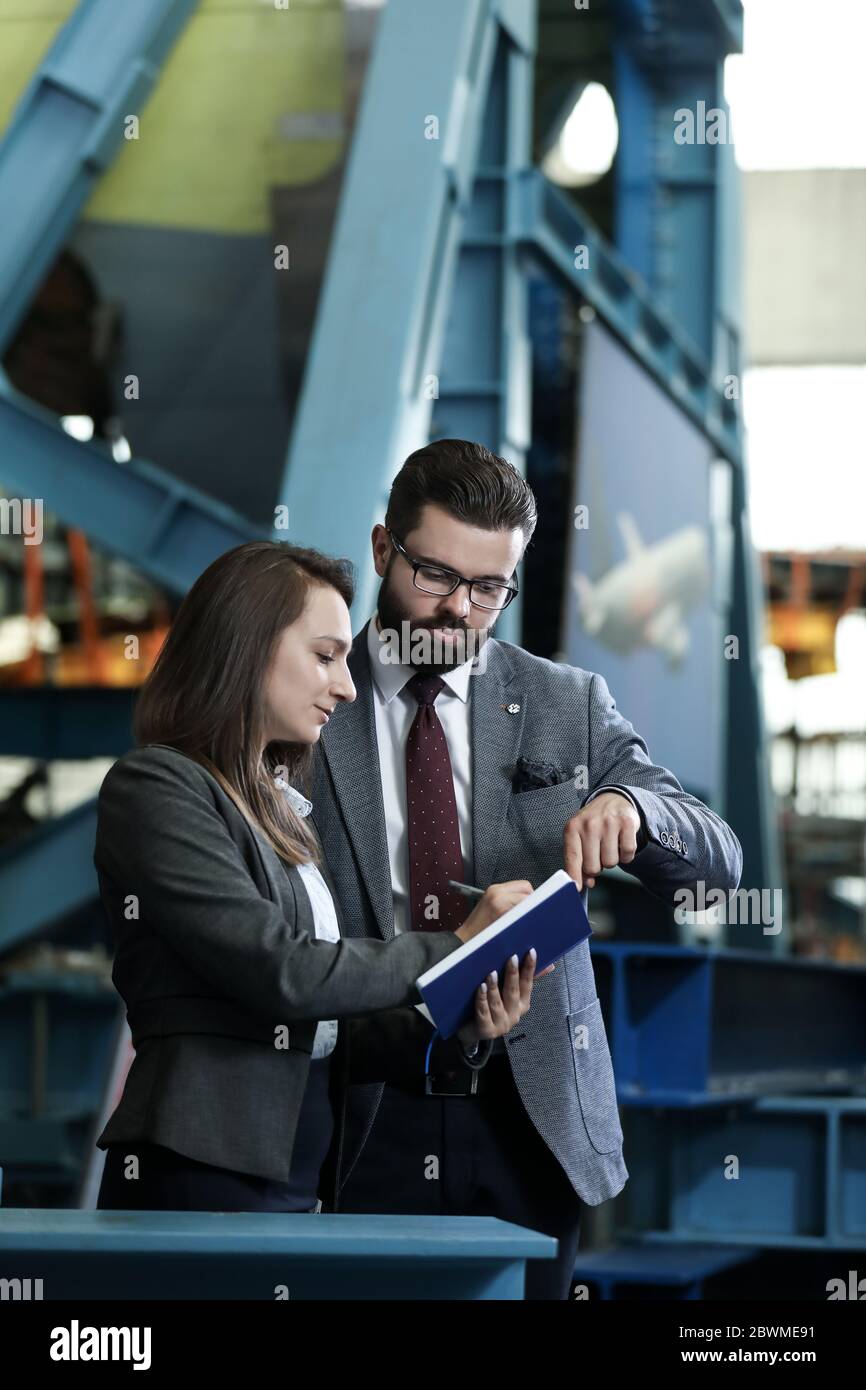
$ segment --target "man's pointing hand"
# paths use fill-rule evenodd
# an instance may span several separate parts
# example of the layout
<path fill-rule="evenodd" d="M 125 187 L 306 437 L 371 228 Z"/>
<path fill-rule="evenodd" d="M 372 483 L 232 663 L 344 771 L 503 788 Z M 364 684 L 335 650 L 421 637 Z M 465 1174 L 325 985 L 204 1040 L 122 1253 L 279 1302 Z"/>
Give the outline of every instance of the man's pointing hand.
<path fill-rule="evenodd" d="M 598 796 L 567 822 L 564 829 L 564 866 L 567 873 L 577 882 L 579 889 L 594 887 L 596 878 L 603 869 L 631 862 L 637 851 L 637 837 L 641 827 L 640 816 L 630 800 L 615 791 Z"/>

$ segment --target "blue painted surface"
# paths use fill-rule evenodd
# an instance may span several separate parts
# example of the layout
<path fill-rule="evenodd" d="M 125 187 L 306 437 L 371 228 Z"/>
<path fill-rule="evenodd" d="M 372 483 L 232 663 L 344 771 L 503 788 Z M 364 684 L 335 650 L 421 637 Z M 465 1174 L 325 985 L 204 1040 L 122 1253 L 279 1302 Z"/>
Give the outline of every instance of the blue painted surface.
<path fill-rule="evenodd" d="M 474 191 L 460 245 L 456 276 L 444 340 L 438 400 L 434 402 L 431 430 L 432 436 L 480 440 L 526 475 L 526 453 L 531 437 L 531 384 L 528 324 L 528 284 L 513 226 L 518 178 L 529 168 L 535 14 L 528 5 L 522 12 L 532 20 L 523 26 L 517 43 L 506 27 L 499 32 L 485 114 Z M 519 642 L 522 602 L 519 596 L 497 622 L 496 633 L 501 640 Z"/>
<path fill-rule="evenodd" d="M 737 400 L 728 400 L 713 377 L 708 357 L 700 350 L 616 248 L 611 246 L 583 210 L 535 170 L 520 180 L 515 230 L 522 244 L 537 255 L 589 303 L 651 374 L 660 387 L 702 428 L 723 456 L 738 464 L 742 457 L 742 429 Z M 586 268 L 575 267 L 576 247 L 587 247 Z"/>
<path fill-rule="evenodd" d="M 762 952 L 594 942 L 591 946 L 620 1102 L 629 1107 L 711 1108 L 807 1088 L 823 1091 L 866 1085 L 866 967 L 823 961 L 775 959 Z"/>
<path fill-rule="evenodd" d="M 616 244 L 630 265 L 639 273 L 717 371 L 719 343 L 717 330 L 720 313 L 717 232 L 729 186 L 723 179 L 713 112 L 723 111 L 727 125 L 724 134 L 730 138 L 729 114 L 724 102 L 723 63 L 728 53 L 742 50 L 742 8 L 737 0 L 725 0 L 726 15 L 704 1 L 676 0 L 660 9 L 654 0 L 613 0 L 613 56 L 615 99 L 620 116 L 620 140 L 615 170 Z M 694 113 L 694 138 L 682 143 L 675 139 L 681 111 Z M 712 143 L 707 139 L 708 123 L 712 126 Z"/>
<path fill-rule="evenodd" d="M 866 1250 L 866 1097 L 813 1096 L 766 1097 L 749 1106 L 728 1107 L 724 1112 L 650 1114 L 644 1111 L 627 1111 L 625 1130 L 631 1180 L 625 1195 L 630 1228 L 650 1232 L 653 1239 L 686 1242 L 704 1239 L 733 1244 L 749 1243 L 768 1248 Z"/>
<path fill-rule="evenodd" d="M 719 1245 L 706 1243 L 666 1243 L 650 1239 L 619 1245 L 611 1248 L 578 1254 L 573 1277 L 578 1284 L 586 1284 L 597 1290 L 597 1296 L 604 1300 L 635 1296 L 635 1286 L 655 1288 L 657 1298 L 664 1289 L 666 1297 L 682 1300 L 696 1300 L 702 1298 L 704 1280 L 749 1263 L 760 1252 L 756 1247 Z"/>
<path fill-rule="evenodd" d="M 262 538 L 267 534 L 232 510 L 142 459 L 117 464 L 106 446 L 78 442 L 60 428 L 56 417 L 22 397 L 0 372 L 0 481 L 9 493 L 44 499 L 45 506 L 69 525 L 76 526 L 111 553 L 122 555 L 167 592 L 183 595 L 203 570 L 220 554 L 245 541 Z"/>
<path fill-rule="evenodd" d="M 111 1058 L 121 1003 L 111 981 L 83 971 L 49 969 L 33 966 L 8 970 L 0 984 L 0 1121 L 11 1122 L 16 1118 L 52 1121 L 94 1114 L 103 1096 L 106 1070 Z M 37 1010 L 41 1010 L 38 1050 L 35 1044 Z M 9 1160 L 9 1150 L 4 1147 L 0 1152 Z"/>
<path fill-rule="evenodd" d="M 588 507 L 588 526 L 569 528 L 561 646 L 572 665 L 602 673 L 615 700 L 648 745 L 654 762 L 675 771 L 680 784 L 718 811 L 725 797 L 722 781 L 726 729 L 723 714 L 729 662 L 723 656 L 723 634 L 730 630 L 729 596 L 723 589 L 716 528 L 711 517 L 711 482 L 714 468 L 731 469 L 717 458 L 711 442 L 657 386 L 629 352 L 596 320 L 584 328 L 574 466 L 574 502 Z M 593 636 L 583 627 L 584 604 L 575 587 L 579 579 L 596 590 L 612 573 L 621 584 L 631 571 L 631 601 L 637 609 L 656 592 L 654 611 L 646 607 L 646 625 L 632 619 L 625 605 Z M 666 612 L 675 615 L 669 625 L 667 642 L 650 637 L 650 620 Z M 621 529 L 626 523 L 640 539 L 642 554 L 631 552 Z M 695 711 L 694 719 L 671 718 L 671 710 Z M 682 651 L 675 655 L 671 634 L 682 636 Z M 664 565 L 653 570 L 653 555 L 667 555 Z"/>
<path fill-rule="evenodd" d="M 354 560 L 359 570 L 354 621 L 365 621 L 373 605 L 376 581 L 369 550 L 369 530 L 383 517 L 391 480 L 406 455 L 428 440 L 437 378 L 444 370 L 442 347 L 464 225 L 470 206 L 488 100 L 502 98 L 501 83 L 490 85 L 501 44 L 528 41 L 526 20 L 513 5 L 502 10 L 493 0 L 406 0 L 384 7 L 380 18 L 327 266 L 305 382 L 296 417 L 281 497 L 288 499 L 292 537 Z M 494 381 L 489 334 L 474 373 L 485 394 Z M 527 139 L 528 106 L 502 111 Z M 322 479 L 340 478 L 340 506 L 334 509 Z M 489 269 L 476 276 L 478 293 L 496 294 Z M 432 119 L 438 120 L 438 138 L 424 138 Z"/>
<path fill-rule="evenodd" d="M 555 1258 L 556 1240 L 491 1218 L 255 1213 L 88 1212 L 33 1209 L 0 1209 L 1 1276 L 44 1278 L 44 1298 L 237 1298 L 274 1300 L 276 1287 L 286 1286 L 291 1301 L 310 1299 L 522 1299 L 526 1260 Z"/>
<path fill-rule="evenodd" d="M 0 848 L 0 900 L 3 906 L 0 921 L 0 949 L 5 950 L 24 941 L 44 926 L 98 898 L 98 885 L 93 859 L 96 825 L 96 800 L 92 799 L 46 822 L 26 836 Z"/>
<path fill-rule="evenodd" d="M 611 0 L 615 100 L 621 125 L 615 172 L 616 245 L 627 263 L 648 286 L 656 305 L 677 322 L 680 335 L 689 338 L 706 362 L 714 394 L 742 388 L 740 187 L 723 87 L 723 61 L 728 54 L 743 51 L 743 7 L 739 0 L 673 0 L 661 8 L 655 0 Z M 760 578 L 748 534 L 748 490 L 736 400 L 730 400 L 725 431 L 732 447 L 722 452 L 737 465 L 730 516 L 734 529 L 732 632 L 740 641 L 738 659 L 729 661 L 725 721 L 739 733 L 727 756 L 724 812 L 737 827 L 745 847 L 744 884 L 785 886 L 774 808 L 757 659 L 761 645 Z M 715 110 L 724 113 L 726 142 L 717 144 L 698 138 Z M 695 114 L 695 141 L 676 144 L 677 113 L 687 109 Z M 747 759 L 738 751 L 745 747 L 756 751 Z M 714 420 L 708 433 L 719 444 Z M 698 400 L 685 406 L 693 412 Z"/>

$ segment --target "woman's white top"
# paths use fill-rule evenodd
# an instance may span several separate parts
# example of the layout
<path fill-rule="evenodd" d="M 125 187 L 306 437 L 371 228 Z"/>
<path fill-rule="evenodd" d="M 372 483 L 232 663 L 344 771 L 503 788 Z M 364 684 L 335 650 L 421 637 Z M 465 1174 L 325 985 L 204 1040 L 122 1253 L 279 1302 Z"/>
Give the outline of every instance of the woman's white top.
<path fill-rule="evenodd" d="M 326 883 L 317 866 L 311 863 L 297 866 L 310 900 L 314 919 L 315 938 L 334 942 L 340 941 L 340 933 L 332 896 Z M 333 1052 L 337 1043 L 338 1025 L 337 1019 L 318 1022 L 311 1056 L 313 1060 L 323 1059 Z M 306 817 L 312 811 L 312 802 L 282 778 L 277 778 L 275 785 L 285 793 L 287 799 L 299 816 Z"/>

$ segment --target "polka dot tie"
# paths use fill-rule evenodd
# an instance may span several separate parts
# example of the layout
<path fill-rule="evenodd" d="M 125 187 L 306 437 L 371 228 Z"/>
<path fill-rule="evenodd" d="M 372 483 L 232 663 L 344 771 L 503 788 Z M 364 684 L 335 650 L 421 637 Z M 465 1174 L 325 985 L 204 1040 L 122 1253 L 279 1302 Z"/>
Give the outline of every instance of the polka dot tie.
<path fill-rule="evenodd" d="M 466 882 L 451 764 L 446 737 L 434 707 L 435 700 L 445 686 L 441 677 L 419 674 L 410 679 L 406 687 L 418 701 L 419 708 L 408 734 L 406 750 L 407 802 L 411 918 L 413 930 L 456 930 L 472 911 L 472 904 L 446 886 L 449 879 Z"/>

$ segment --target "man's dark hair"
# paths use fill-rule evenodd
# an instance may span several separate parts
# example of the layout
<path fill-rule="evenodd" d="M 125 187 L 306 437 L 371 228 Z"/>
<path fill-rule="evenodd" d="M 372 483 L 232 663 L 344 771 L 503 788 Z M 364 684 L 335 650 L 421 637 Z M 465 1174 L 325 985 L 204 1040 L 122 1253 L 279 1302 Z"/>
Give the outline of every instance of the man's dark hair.
<path fill-rule="evenodd" d="M 440 439 L 422 447 L 408 457 L 393 481 L 384 524 L 401 540 L 420 523 L 422 509 L 427 504 L 435 504 L 459 520 L 489 530 L 524 530 L 524 548 L 533 535 L 537 519 L 535 498 L 527 483 L 510 463 L 478 443 L 456 439 Z"/>

